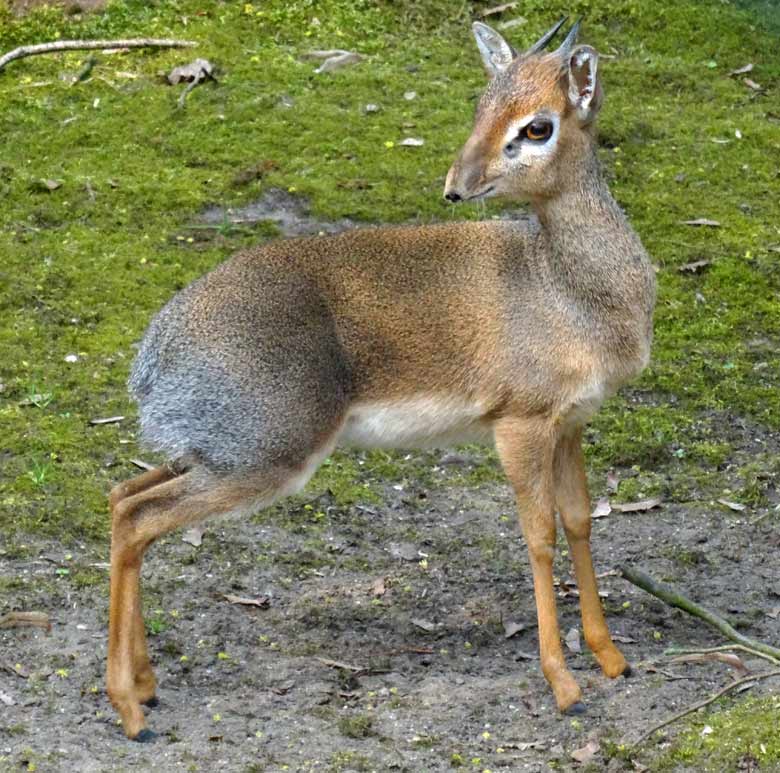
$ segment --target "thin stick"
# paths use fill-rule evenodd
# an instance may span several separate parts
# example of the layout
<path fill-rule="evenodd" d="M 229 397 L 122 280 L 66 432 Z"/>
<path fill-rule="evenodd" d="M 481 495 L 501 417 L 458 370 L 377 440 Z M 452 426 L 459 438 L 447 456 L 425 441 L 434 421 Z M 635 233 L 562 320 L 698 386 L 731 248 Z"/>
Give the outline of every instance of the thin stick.
<path fill-rule="evenodd" d="M 623 565 L 617 569 L 623 577 L 633 584 L 667 603 L 707 622 L 729 639 L 748 648 L 765 654 L 776 659 L 780 659 L 780 650 L 771 646 L 742 635 L 737 631 L 724 619 L 717 614 L 703 607 L 664 584 L 658 582 L 640 570 Z"/>
<path fill-rule="evenodd" d="M 198 44 L 193 41 L 170 39 L 137 38 L 133 39 L 105 40 L 67 40 L 24 46 L 15 49 L 0 57 L 0 72 L 11 61 L 35 55 L 47 53 L 76 50 L 107 49 L 115 49 L 149 47 L 165 48 L 180 47 L 193 47 Z"/>
<path fill-rule="evenodd" d="M 780 659 L 771 656 L 759 651 L 743 645 L 734 643 L 736 644 L 724 645 L 716 647 L 699 649 L 700 648 L 670 648 L 663 653 L 669 656 L 705 654 L 738 650 L 766 660 L 775 664 L 780 665 Z"/>
<path fill-rule="evenodd" d="M 773 677 L 780 676 L 780 669 L 760 673 L 738 679 L 728 685 L 710 697 L 701 701 L 666 719 L 653 727 L 642 735 L 632 746 L 633 749 L 639 746 L 656 732 L 674 722 L 712 703 L 727 693 L 740 686 L 749 683 Z"/>

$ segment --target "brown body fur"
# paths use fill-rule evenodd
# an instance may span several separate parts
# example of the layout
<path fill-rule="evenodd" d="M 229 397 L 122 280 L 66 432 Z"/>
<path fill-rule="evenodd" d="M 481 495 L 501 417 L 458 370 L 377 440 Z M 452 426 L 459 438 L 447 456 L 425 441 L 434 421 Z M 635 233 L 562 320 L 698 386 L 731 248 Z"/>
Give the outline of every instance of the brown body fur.
<path fill-rule="evenodd" d="M 468 436 L 472 430 L 491 435 L 515 492 L 534 574 L 542 666 L 562 710 L 580 710 L 580 690 L 564 663 L 556 617 L 552 577 L 556 509 L 564 525 L 580 589 L 584 636 L 608 676 L 627 672 L 626 661 L 612 643 L 601 610 L 589 549 L 590 509 L 580 442 L 582 427 L 604 397 L 643 368 L 649 356 L 654 289 L 653 272 L 643 248 L 600 178 L 591 121 L 601 101 L 593 49 L 564 47 L 553 55 L 513 58 L 504 41 L 483 24 L 474 27 L 493 79 L 478 109 L 473 133 L 447 177 L 447 198 L 468 199 L 496 193 L 531 198 L 539 219 L 534 223 L 491 222 L 358 230 L 336 236 L 277 242 L 240 253 L 174 298 L 149 327 L 131 378 L 147 439 L 170 456 L 173 464 L 116 486 L 109 501 L 113 515 L 108 690 L 129 738 L 150 738 L 140 704 L 154 698 L 155 682 L 146 647 L 139 597 L 139 574 L 144 551 L 161 534 L 209 516 L 259 507 L 300 488 L 338 442 L 433 442 Z M 549 144 L 524 144 L 518 160 L 504 148 L 515 121 L 529 115 L 550 124 Z"/>

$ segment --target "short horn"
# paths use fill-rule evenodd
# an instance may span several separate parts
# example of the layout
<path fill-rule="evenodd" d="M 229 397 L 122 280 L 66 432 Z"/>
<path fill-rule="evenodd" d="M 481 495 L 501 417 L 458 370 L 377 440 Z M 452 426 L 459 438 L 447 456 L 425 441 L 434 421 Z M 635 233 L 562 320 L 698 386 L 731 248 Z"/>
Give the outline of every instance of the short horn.
<path fill-rule="evenodd" d="M 525 56 L 531 55 L 541 52 L 548 45 L 568 19 L 568 17 L 566 16 L 562 18 L 549 30 L 532 46 L 525 52 Z"/>
<path fill-rule="evenodd" d="M 575 44 L 582 19 L 581 16 L 573 25 L 561 45 L 556 52 L 558 54 L 563 58 L 567 58 Z"/>

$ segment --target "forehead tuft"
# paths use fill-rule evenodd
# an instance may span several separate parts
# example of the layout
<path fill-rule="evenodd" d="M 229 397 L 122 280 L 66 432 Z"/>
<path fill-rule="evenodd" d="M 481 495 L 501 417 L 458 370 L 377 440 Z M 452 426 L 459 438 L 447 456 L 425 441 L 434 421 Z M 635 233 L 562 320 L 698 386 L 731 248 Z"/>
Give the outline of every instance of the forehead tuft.
<path fill-rule="evenodd" d="M 507 115 L 508 119 L 527 114 L 543 107 L 563 113 L 566 107 L 566 98 L 562 83 L 562 73 L 560 59 L 552 55 L 519 58 L 504 72 L 498 74 L 490 83 L 479 104 L 478 117 L 489 113 L 494 121 L 497 113 Z"/>

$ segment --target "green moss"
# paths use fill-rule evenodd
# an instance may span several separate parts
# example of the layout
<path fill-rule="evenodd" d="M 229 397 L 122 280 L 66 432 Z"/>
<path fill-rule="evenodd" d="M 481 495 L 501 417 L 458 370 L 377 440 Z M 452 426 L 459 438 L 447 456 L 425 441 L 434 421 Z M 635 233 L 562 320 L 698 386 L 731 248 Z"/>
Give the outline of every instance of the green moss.
<path fill-rule="evenodd" d="M 780 764 L 780 735 L 776 732 L 780 718 L 780 696 L 771 696 L 763 698 L 748 698 L 733 707 L 699 716 L 689 724 L 688 729 L 673 741 L 670 748 L 651 764 L 651 771 L 672 771 L 682 766 L 705 773 L 753 768 L 762 769 L 776 769 Z"/>
<path fill-rule="evenodd" d="M 341 718 L 338 723 L 339 730 L 344 735 L 351 738 L 363 738 L 374 734 L 373 725 L 374 720 L 373 716 L 366 714 L 358 714 Z"/>
<path fill-rule="evenodd" d="M 180 90 L 162 85 L 158 76 L 190 55 L 184 51 L 137 51 L 118 58 L 97 53 L 91 79 L 71 87 L 66 76 L 79 70 L 87 55 L 79 52 L 14 61 L 0 76 L 0 173 L 1 217 L 0 370 L 0 526 L 5 534 L 45 533 L 69 540 L 107 537 L 106 494 L 114 482 L 136 472 L 128 460 L 144 454 L 136 445 L 134 415 L 124 385 L 136 342 L 152 314 L 177 290 L 242 246 L 276 235 L 274 225 L 201 227 L 198 214 L 211 203 L 240 206 L 275 186 L 307 196 L 318 217 L 425 222 L 453 217 L 440 196 L 444 174 L 469 131 L 473 100 L 485 84 L 468 28 L 471 10 L 465 2 L 388 3 L 382 0 L 303 2 L 224 3 L 181 0 L 172 4 L 117 0 L 105 12 L 76 19 L 46 7 L 19 21 L 0 3 L 0 50 L 47 39 L 142 34 L 193 38 L 200 42 L 198 53 L 220 66 L 219 83 L 194 90 L 183 111 L 174 107 Z M 643 474 L 620 495 L 656 492 L 681 500 L 720 493 L 719 468 L 729 463 L 747 503 L 765 503 L 769 459 L 733 458 L 740 442 L 727 431 L 735 416 L 761 427 L 780 429 L 780 360 L 780 265 L 775 251 L 780 210 L 775 191 L 780 134 L 774 119 L 779 71 L 766 3 L 676 2 L 530 0 L 522 9 L 529 23 L 510 36 L 521 46 L 561 12 L 585 14 L 586 40 L 619 54 L 601 67 L 608 99 L 601 119 L 602 158 L 614 190 L 658 264 L 659 294 L 653 364 L 631 391 L 608 402 L 593 424 L 588 452 L 592 470 L 637 466 Z M 435 455 L 336 454 L 314 480 L 308 493 L 330 491 L 338 506 L 378 504 L 385 485 L 483 485 L 503 478 L 494 455 L 484 454 L 474 468 L 431 473 Z M 361 64 L 318 77 L 303 52 L 337 44 L 367 54 Z M 756 93 L 727 73 L 750 60 L 763 90 Z M 490 217 L 505 206 L 497 202 L 484 210 L 458 209 L 459 217 Z M 718 229 L 691 228 L 680 223 L 700 216 L 721 221 Z M 680 273 L 679 266 L 702 258 L 711 262 L 700 274 Z M 90 426 L 90 417 L 126 414 L 121 424 Z M 399 140 L 411 134 L 426 140 L 420 148 L 401 148 Z M 381 105 L 377 113 L 364 112 L 368 102 Z M 262 175 L 239 174 L 255 166 Z"/>

